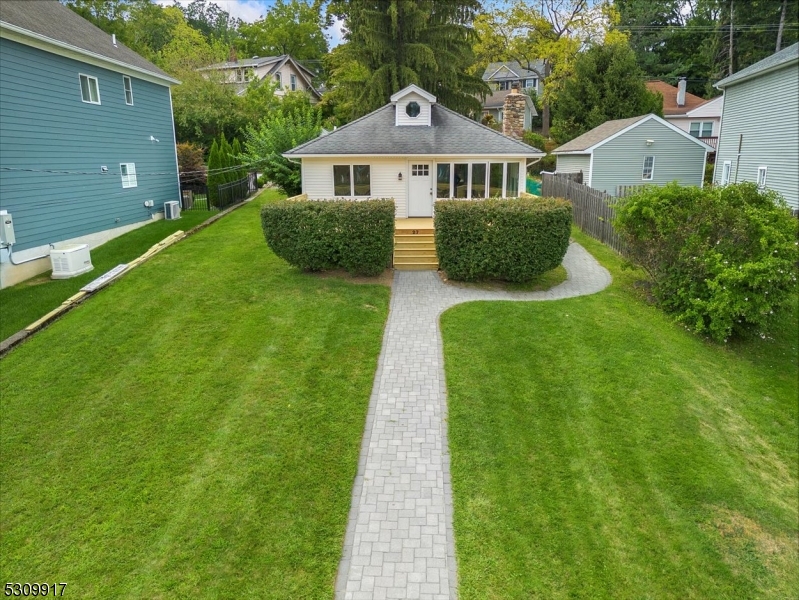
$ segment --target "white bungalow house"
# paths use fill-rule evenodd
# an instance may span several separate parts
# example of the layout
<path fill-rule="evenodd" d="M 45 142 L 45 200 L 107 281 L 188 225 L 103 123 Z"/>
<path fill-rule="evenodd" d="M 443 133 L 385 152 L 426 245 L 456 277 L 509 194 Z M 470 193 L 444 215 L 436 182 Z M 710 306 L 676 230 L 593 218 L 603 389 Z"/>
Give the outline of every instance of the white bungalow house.
<path fill-rule="evenodd" d="M 289 55 L 271 57 L 259 57 L 255 56 L 249 59 L 235 59 L 201 68 L 197 70 L 204 74 L 216 73 L 220 74 L 223 83 L 235 87 L 239 94 L 243 94 L 251 81 L 272 78 L 278 85 L 274 95 L 281 97 L 291 91 L 308 92 L 312 103 L 316 103 L 320 98 L 320 94 L 314 87 L 312 83 L 315 74 Z"/>
<path fill-rule="evenodd" d="M 781 194 L 794 211 L 799 211 L 799 42 L 774 54 L 718 82 L 715 86 L 724 91 L 724 103 L 717 157 L 715 165 L 714 182 L 721 185 L 745 181 L 754 182 L 763 188 L 773 189 Z"/>
<path fill-rule="evenodd" d="M 542 158 L 545 153 L 437 104 L 436 97 L 415 85 L 411 85 L 391 96 L 390 102 L 381 108 L 328 134 L 296 147 L 282 156 L 301 161 L 302 192 L 310 199 L 345 198 L 356 199 L 391 198 L 395 200 L 397 218 L 433 217 L 435 198 L 462 198 L 515 197 L 524 191 L 527 162 Z"/>
<path fill-rule="evenodd" d="M 707 154 L 713 151 L 712 147 L 669 122 L 653 114 L 608 121 L 552 151 L 557 157 L 556 172 L 565 173 L 582 172 L 584 184 L 612 195 L 619 195 L 621 186 L 664 185 L 675 180 L 682 185 L 702 186 Z"/>

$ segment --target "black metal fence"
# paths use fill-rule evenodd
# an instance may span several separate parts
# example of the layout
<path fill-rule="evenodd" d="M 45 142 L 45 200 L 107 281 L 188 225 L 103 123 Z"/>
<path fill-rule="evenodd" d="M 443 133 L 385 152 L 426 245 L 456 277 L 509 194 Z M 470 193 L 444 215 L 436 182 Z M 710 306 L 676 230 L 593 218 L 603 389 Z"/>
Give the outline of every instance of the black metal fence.
<path fill-rule="evenodd" d="M 187 182 L 181 182 L 181 204 L 182 210 L 208 210 L 213 211 L 222 210 L 241 202 L 257 191 L 257 172 L 248 172 L 244 178 L 216 186 L 216 190 L 209 190 L 206 183 L 197 181 Z"/>

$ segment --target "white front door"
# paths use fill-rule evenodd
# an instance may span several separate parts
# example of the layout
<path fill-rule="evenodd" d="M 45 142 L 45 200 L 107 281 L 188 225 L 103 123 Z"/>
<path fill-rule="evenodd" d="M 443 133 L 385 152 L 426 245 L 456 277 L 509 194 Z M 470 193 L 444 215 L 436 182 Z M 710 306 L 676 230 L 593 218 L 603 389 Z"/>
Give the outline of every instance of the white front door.
<path fill-rule="evenodd" d="M 433 184 L 431 163 L 414 163 L 410 163 L 410 171 L 408 211 L 408 217 L 432 217 L 433 213 Z"/>

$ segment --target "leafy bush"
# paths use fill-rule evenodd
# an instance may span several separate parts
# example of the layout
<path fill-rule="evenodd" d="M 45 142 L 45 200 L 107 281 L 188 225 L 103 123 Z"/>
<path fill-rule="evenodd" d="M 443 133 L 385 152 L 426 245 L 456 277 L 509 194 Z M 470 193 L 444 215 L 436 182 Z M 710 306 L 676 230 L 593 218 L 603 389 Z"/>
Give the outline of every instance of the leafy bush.
<path fill-rule="evenodd" d="M 299 201 L 287 200 L 265 205 L 261 213 L 262 225 L 267 244 L 277 255 L 291 264 L 304 270 L 315 271 L 343 268 L 350 273 L 369 276 L 379 274 L 389 265 L 393 253 L 395 208 L 393 199 L 377 199 L 364 201 L 345 201 L 339 200 Z"/>
<path fill-rule="evenodd" d="M 547 139 L 543 135 L 530 131 L 525 131 L 523 134 L 522 141 L 527 144 L 537 149 L 542 151 L 546 151 Z"/>
<path fill-rule="evenodd" d="M 682 187 L 674 183 L 662 188 L 650 187 L 617 202 L 614 225 L 628 248 L 630 259 L 648 272 L 652 279 L 652 293 L 660 305 L 690 329 L 719 341 L 752 328 L 766 329 L 778 311 L 794 300 L 797 289 L 797 219 L 793 217 L 778 193 L 759 191 L 755 184 L 749 183 L 710 188 Z"/>
<path fill-rule="evenodd" d="M 207 175 L 205 162 L 203 157 L 204 151 L 201 146 L 191 143 L 177 143 L 176 148 L 181 183 L 205 183 Z"/>
<path fill-rule="evenodd" d="M 283 153 L 303 143 L 316 138 L 321 132 L 321 111 L 316 106 L 296 104 L 298 105 L 286 114 L 275 112 L 268 115 L 262 120 L 258 128 L 249 127 L 246 134 L 244 162 L 255 163 L 266 179 L 274 183 L 289 197 L 301 193 L 300 165 L 283 157 Z"/>
<path fill-rule="evenodd" d="M 556 267 L 561 263 L 568 247 L 572 216 L 572 205 L 565 200 L 550 198 L 516 198 L 510 199 L 492 199 L 481 201 L 441 200 L 435 204 L 435 242 L 440 265 L 450 279 L 469 281 L 488 279 L 499 279 L 514 282 L 524 282 Z"/>

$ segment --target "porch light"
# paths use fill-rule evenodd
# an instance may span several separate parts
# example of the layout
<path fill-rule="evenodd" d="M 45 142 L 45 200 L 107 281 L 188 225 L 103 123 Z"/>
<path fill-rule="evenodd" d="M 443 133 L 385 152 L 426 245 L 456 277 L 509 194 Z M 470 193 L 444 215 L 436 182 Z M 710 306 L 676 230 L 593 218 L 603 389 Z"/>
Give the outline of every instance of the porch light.
<path fill-rule="evenodd" d="M 402 181 L 403 179 L 403 177 L 402 172 L 399 172 L 398 175 L 398 181 Z"/>
<path fill-rule="evenodd" d="M 646 145 L 649 146 L 653 145 L 655 140 L 649 139 L 646 140 Z"/>

